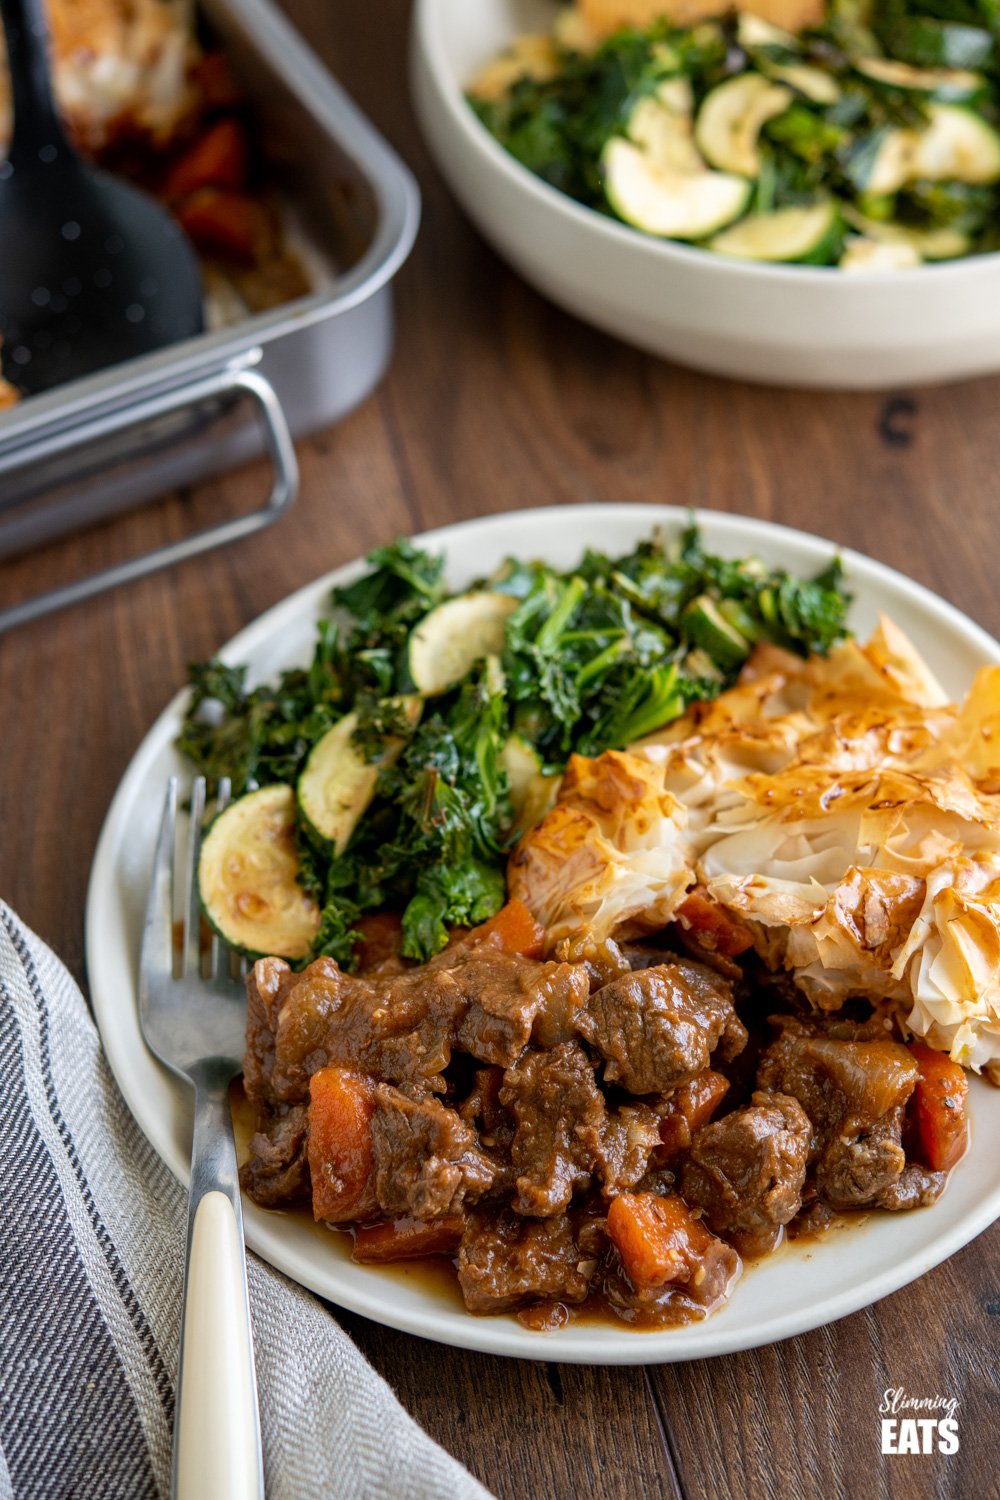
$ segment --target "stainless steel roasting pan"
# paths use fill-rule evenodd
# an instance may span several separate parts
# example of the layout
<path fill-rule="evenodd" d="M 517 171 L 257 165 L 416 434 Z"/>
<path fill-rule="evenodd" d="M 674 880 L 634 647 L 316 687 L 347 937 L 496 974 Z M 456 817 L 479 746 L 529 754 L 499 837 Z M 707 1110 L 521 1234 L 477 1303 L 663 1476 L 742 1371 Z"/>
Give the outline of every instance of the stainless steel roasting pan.
<path fill-rule="evenodd" d="M 7 557 L 268 453 L 274 470 L 270 492 L 259 508 L 110 569 L 14 605 L 0 597 L 0 631 L 273 523 L 293 501 L 299 483 L 291 439 L 334 422 L 363 400 L 384 373 L 394 338 L 391 281 L 412 246 L 419 219 L 419 195 L 410 173 L 269 0 L 201 0 L 202 18 L 226 54 L 254 115 L 261 146 L 308 251 L 315 290 L 303 298 L 25 401 L 0 415 L 0 558 Z"/>

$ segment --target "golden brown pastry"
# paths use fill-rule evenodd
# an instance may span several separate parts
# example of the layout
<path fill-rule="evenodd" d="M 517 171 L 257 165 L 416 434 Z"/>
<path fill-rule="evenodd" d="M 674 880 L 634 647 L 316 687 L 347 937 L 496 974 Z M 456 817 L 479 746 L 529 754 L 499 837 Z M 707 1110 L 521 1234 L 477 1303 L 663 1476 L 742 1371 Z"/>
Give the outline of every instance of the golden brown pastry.
<path fill-rule="evenodd" d="M 661 17 L 666 17 L 679 24 L 691 24 L 707 17 L 720 15 L 733 8 L 731 0 L 576 0 L 577 9 L 586 25 L 596 34 L 603 37 L 626 25 L 646 27 Z M 824 15 L 824 0 L 743 0 L 739 7 L 787 30 L 795 32 L 821 23 Z"/>

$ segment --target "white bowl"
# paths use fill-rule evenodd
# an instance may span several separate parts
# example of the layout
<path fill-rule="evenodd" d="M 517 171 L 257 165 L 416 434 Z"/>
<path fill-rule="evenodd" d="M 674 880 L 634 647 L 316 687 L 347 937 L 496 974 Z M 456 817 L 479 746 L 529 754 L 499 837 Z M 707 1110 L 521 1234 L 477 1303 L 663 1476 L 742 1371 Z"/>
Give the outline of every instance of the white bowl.
<path fill-rule="evenodd" d="M 650 351 L 711 372 L 767 383 L 867 389 L 959 379 L 1000 369 L 1000 253 L 898 272 L 842 272 L 837 269 L 733 262 L 705 251 L 654 239 L 577 204 L 524 169 L 487 133 L 465 101 L 462 89 L 518 32 L 548 30 L 558 7 L 547 0 L 417 0 L 412 39 L 412 81 L 417 112 L 428 143 L 450 187 L 481 232 L 524 277 L 554 301 L 602 329 Z"/>

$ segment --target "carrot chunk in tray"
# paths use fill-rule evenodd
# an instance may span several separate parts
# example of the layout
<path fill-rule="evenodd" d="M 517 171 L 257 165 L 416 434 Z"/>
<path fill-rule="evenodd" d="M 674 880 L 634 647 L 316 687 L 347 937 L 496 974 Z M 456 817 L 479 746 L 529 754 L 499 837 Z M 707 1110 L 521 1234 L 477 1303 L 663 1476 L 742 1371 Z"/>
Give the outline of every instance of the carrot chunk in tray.
<path fill-rule="evenodd" d="M 258 202 L 245 194 L 209 186 L 200 189 L 182 201 L 177 207 L 176 217 L 197 248 L 205 253 L 220 254 L 250 264 L 266 245 L 271 232 L 266 211 Z"/>
<path fill-rule="evenodd" d="M 228 117 L 217 121 L 176 160 L 168 173 L 164 187 L 165 196 L 171 200 L 184 198 L 207 186 L 238 190 L 245 186 L 249 168 L 249 148 L 245 128 L 238 120 Z"/>

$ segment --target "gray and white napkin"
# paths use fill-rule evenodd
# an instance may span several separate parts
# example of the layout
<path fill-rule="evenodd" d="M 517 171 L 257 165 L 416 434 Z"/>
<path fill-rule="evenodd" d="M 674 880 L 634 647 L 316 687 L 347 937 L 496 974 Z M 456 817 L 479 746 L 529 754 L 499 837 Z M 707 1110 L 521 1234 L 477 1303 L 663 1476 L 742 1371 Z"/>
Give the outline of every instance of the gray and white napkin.
<path fill-rule="evenodd" d="M 186 1195 L 143 1137 L 114 1083 L 80 992 L 53 953 L 0 902 L 0 1500 L 140 1500 L 168 1495 L 186 1212 Z M 313 1298 L 251 1254 L 249 1274 L 268 1500 L 409 1500 L 489 1500 L 488 1492 L 418 1427 L 331 1316 Z"/>

